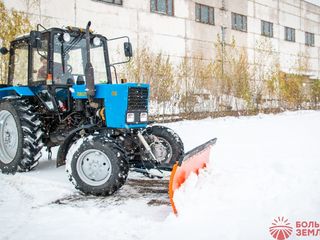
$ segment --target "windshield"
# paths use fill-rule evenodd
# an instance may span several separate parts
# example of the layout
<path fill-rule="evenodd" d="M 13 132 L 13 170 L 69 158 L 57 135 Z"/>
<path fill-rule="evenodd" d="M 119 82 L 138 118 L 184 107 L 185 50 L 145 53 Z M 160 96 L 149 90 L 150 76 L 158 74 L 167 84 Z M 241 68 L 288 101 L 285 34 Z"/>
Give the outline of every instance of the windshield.
<path fill-rule="evenodd" d="M 76 83 L 85 84 L 86 81 L 85 76 L 85 69 L 87 61 L 86 42 L 84 33 L 76 37 L 71 37 L 70 41 L 66 42 L 61 40 L 61 34 L 56 34 L 54 38 L 54 44 L 53 67 L 53 82 L 56 84 L 72 84 Z M 94 70 L 95 83 L 103 83 L 107 82 L 107 78 L 106 67 L 103 44 L 104 39 L 99 39 L 101 40 L 99 44 L 91 44 L 91 62 L 93 66 Z"/>

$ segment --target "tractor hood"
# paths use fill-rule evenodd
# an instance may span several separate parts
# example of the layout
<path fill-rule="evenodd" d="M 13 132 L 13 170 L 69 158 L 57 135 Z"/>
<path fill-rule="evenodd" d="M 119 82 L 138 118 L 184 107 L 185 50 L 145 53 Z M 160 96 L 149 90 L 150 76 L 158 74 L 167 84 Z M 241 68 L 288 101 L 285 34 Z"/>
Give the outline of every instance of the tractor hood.
<path fill-rule="evenodd" d="M 99 84 L 95 85 L 95 99 L 103 99 L 104 103 L 106 122 L 107 127 L 112 128 L 119 128 L 123 129 L 134 128 L 141 128 L 146 127 L 148 122 L 145 118 L 145 115 L 148 114 L 149 90 L 149 84 L 125 83 L 127 84 Z M 88 99 L 86 85 L 74 85 L 72 91 L 72 97 L 75 99 Z M 130 118 L 128 121 L 128 114 Z M 141 117 L 143 114 L 143 118 Z"/>

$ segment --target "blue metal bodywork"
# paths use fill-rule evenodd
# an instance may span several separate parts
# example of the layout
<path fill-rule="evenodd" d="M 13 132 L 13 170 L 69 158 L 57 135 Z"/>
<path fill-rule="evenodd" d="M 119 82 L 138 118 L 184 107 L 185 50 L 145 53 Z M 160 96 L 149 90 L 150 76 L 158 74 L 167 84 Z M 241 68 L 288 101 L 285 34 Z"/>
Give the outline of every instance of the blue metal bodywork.
<path fill-rule="evenodd" d="M 28 87 L 22 86 L 14 86 L 10 87 L 0 88 L 0 99 L 7 96 L 34 96 L 34 94 L 32 90 Z"/>
<path fill-rule="evenodd" d="M 98 99 L 103 99 L 104 103 L 105 111 L 106 123 L 107 127 L 112 128 L 130 129 L 131 128 L 145 128 L 147 125 L 147 123 L 138 123 L 126 124 L 126 117 L 128 106 L 128 93 L 130 87 L 140 87 L 147 88 L 149 93 L 149 84 L 126 83 L 124 84 L 96 84 L 95 87 L 96 91 L 95 98 Z M 35 93 L 39 91 L 39 87 L 32 87 L 32 88 L 24 86 L 15 86 L 11 87 L 0 88 L 0 99 L 7 96 L 21 96 L 26 97 L 30 96 L 35 96 L 34 92 Z M 86 85 L 74 85 L 70 88 L 72 98 L 77 99 L 87 99 Z M 147 107 L 147 113 L 148 111 L 148 105 Z"/>
<path fill-rule="evenodd" d="M 95 85 L 96 93 L 94 98 L 100 99 L 104 99 L 105 114 L 106 118 L 107 127 L 114 128 L 145 128 L 147 125 L 147 123 L 133 124 L 126 124 L 126 117 L 128 106 L 128 91 L 130 87 L 141 87 L 148 88 L 149 93 L 149 84 L 126 83 L 124 84 L 99 84 Z M 86 85 L 73 85 L 72 97 L 75 99 L 87 99 L 86 89 Z"/>

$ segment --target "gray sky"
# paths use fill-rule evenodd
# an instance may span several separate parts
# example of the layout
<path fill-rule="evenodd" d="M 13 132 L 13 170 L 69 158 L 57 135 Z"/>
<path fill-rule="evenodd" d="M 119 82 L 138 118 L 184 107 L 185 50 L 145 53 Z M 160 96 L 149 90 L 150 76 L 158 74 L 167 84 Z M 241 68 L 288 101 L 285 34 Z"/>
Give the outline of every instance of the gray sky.
<path fill-rule="evenodd" d="M 310 2 L 314 4 L 320 5 L 320 0 L 304 0 Z"/>

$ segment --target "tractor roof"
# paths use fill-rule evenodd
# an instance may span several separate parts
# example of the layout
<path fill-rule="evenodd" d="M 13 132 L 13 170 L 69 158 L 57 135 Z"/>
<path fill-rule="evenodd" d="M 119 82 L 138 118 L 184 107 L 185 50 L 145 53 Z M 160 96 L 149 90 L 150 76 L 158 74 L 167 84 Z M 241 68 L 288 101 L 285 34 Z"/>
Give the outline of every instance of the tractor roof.
<path fill-rule="evenodd" d="M 85 33 L 85 29 L 80 28 L 76 27 L 69 26 L 65 28 L 50 28 L 39 32 L 43 33 L 52 32 L 59 32 L 64 33 L 62 32 L 67 32 L 72 35 L 76 35 L 81 33 Z M 22 41 L 30 37 L 30 33 L 22 35 L 21 35 L 14 39 L 14 41 Z M 93 34 L 93 30 L 90 30 L 90 34 Z M 93 35 L 98 35 L 100 34 L 95 34 Z"/>

